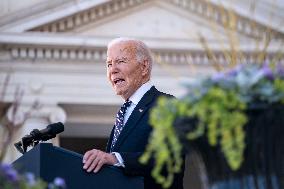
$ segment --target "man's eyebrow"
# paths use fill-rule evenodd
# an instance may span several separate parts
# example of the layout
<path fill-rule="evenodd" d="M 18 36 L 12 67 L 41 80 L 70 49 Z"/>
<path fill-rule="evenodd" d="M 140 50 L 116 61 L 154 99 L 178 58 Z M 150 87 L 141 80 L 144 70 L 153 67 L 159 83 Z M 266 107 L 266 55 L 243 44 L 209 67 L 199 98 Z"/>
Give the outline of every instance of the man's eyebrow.
<path fill-rule="evenodd" d="M 114 62 L 121 61 L 121 60 L 126 61 L 129 59 L 125 57 L 120 57 L 122 58 L 118 58 L 114 59 Z M 108 59 L 107 58 L 106 63 L 110 63 L 113 61 L 110 59 Z"/>
<path fill-rule="evenodd" d="M 119 58 L 116 58 L 115 61 L 124 60 L 124 61 L 129 59 L 125 58 L 127 57 L 123 57 Z"/>

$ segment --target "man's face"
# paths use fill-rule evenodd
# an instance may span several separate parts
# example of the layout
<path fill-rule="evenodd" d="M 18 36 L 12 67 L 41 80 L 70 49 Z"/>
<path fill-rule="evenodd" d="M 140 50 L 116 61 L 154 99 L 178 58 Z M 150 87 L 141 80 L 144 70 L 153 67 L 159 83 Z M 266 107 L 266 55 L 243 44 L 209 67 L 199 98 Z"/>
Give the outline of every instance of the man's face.
<path fill-rule="evenodd" d="M 125 100 L 129 98 L 143 83 L 145 79 L 146 74 L 149 70 L 146 70 L 147 62 L 143 62 L 139 63 L 137 61 L 135 48 L 133 46 L 134 44 L 130 42 L 121 42 L 114 44 L 108 49 L 107 54 L 107 62 L 106 60 L 107 68 L 107 76 L 111 84 L 117 95 L 119 95 Z"/>

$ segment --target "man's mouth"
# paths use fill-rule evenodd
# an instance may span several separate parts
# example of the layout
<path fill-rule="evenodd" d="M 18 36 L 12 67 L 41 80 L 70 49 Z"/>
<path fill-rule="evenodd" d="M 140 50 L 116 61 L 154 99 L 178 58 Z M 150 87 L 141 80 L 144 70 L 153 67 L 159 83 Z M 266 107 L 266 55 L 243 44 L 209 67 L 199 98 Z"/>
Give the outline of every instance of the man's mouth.
<path fill-rule="evenodd" d="M 114 79 L 113 81 L 115 85 L 119 85 L 123 83 L 125 80 L 123 79 L 117 78 L 119 79 Z"/>

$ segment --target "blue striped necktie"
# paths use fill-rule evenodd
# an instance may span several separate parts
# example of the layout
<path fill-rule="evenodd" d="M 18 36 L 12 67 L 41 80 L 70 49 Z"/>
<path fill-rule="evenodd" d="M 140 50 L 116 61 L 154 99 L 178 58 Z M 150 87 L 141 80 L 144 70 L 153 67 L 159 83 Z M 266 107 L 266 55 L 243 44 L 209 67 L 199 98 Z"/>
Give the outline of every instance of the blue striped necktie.
<path fill-rule="evenodd" d="M 128 100 L 127 99 L 121 107 L 116 116 L 115 127 L 114 134 L 111 146 L 111 149 L 113 149 L 113 147 L 114 147 L 117 140 L 123 128 L 124 124 L 123 125 L 124 119 L 124 118 L 127 108 L 131 105 L 131 101 Z"/>

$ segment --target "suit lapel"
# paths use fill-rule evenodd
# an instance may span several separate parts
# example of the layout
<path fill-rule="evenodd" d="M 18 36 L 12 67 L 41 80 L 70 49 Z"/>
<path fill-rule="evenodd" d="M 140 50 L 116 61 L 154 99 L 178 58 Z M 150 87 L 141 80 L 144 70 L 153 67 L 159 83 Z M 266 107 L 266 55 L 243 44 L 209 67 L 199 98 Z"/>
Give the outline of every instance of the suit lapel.
<path fill-rule="evenodd" d="M 150 108 L 149 104 L 154 100 L 158 91 L 157 90 L 154 86 L 147 92 L 146 92 L 135 108 L 131 114 L 122 131 L 118 138 L 118 139 L 114 147 L 114 151 L 119 148 L 119 147 L 122 143 L 127 137 L 135 128 L 138 125 L 139 121 L 145 113 Z"/>

